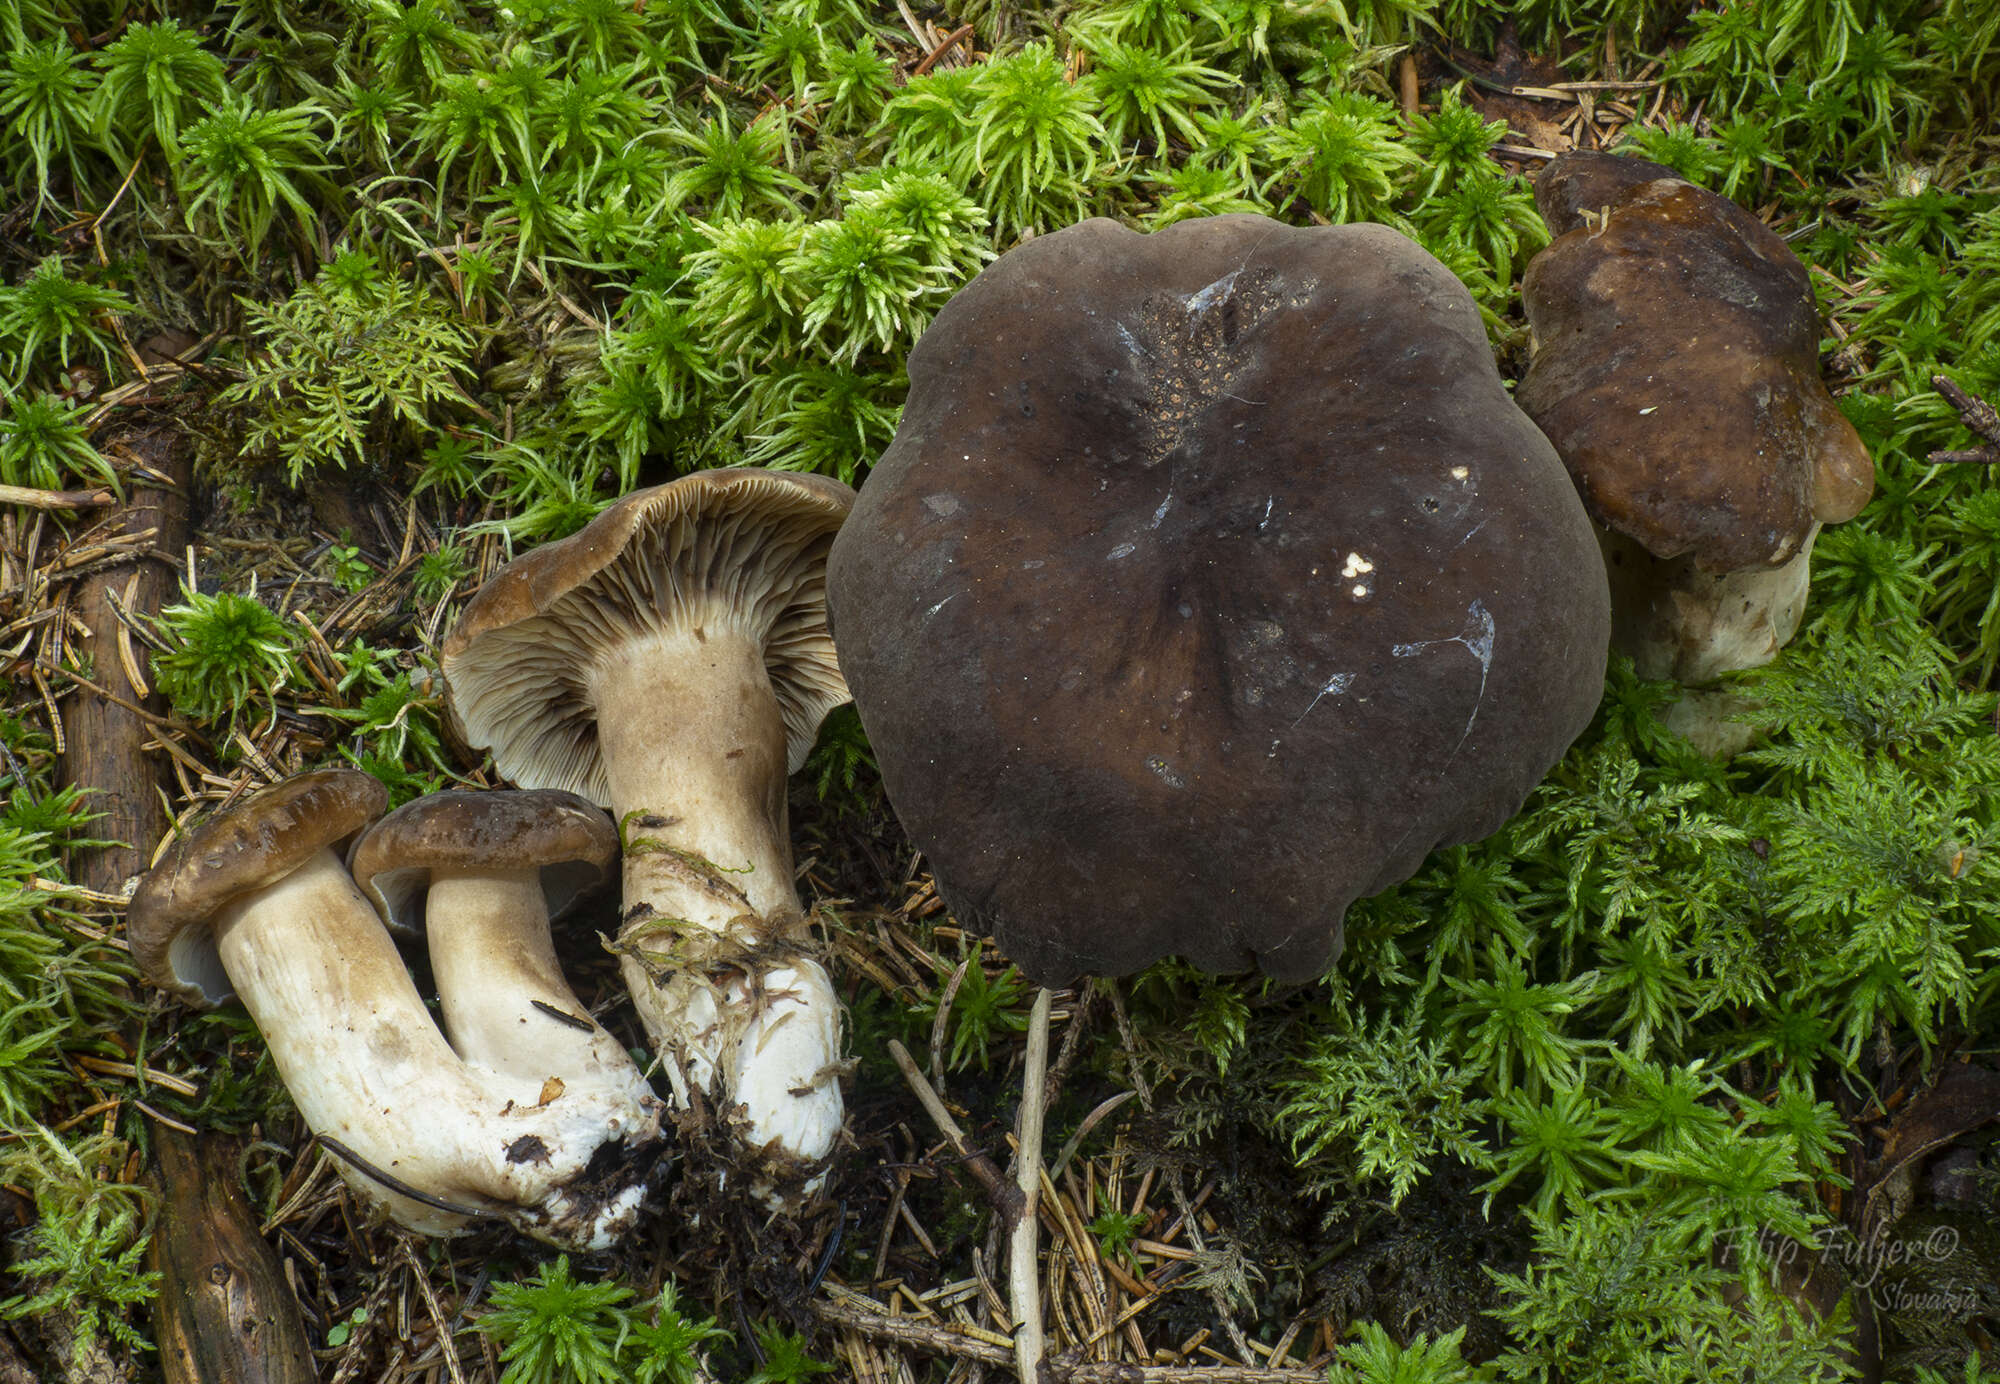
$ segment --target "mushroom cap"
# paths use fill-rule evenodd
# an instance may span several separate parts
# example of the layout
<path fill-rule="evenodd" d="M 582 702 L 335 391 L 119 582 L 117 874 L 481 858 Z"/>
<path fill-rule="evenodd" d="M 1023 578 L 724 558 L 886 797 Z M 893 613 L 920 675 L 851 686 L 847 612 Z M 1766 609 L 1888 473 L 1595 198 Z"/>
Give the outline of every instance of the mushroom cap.
<path fill-rule="evenodd" d="M 223 968 L 208 922 L 235 898 L 286 877 L 325 847 L 339 851 L 349 837 L 384 812 L 389 796 L 380 781 L 361 771 L 335 769 L 302 774 L 265 788 L 211 817 L 192 834 L 177 841 L 137 887 L 127 912 L 127 938 L 134 960 L 147 980 L 192 1006 L 216 1006 L 233 997 L 234 989 Z"/>
<path fill-rule="evenodd" d="M 1873 492 L 1874 465 L 1820 380 L 1818 362 L 1819 320 L 1807 271 L 1780 238 L 1749 213 L 1656 163 L 1593 152 L 1575 152 L 1554 160 L 1536 180 L 1536 202 L 1555 240 L 1528 265 L 1522 291 L 1538 349 L 1515 397 L 1563 456 L 1593 518 L 1662 559 L 1688 554 L 1708 573 L 1778 565 L 1797 553 L 1815 522 L 1836 523 L 1856 515 Z"/>
<path fill-rule="evenodd" d="M 1295 229 L 1258 216 L 1223 215 L 1140 235 L 1101 219 L 1033 239 L 994 262 L 944 308 L 909 359 L 910 397 L 898 431 L 835 544 L 827 582 L 842 663 L 896 809 L 961 923 L 991 934 L 1026 974 L 1047 985 L 1087 972 L 1122 974 L 1174 953 L 1217 972 L 1258 965 L 1281 980 L 1315 976 L 1336 956 L 1348 903 L 1407 877 L 1436 845 L 1484 837 L 1503 823 L 1591 717 L 1601 693 L 1609 625 L 1605 575 L 1590 526 L 1555 454 L 1504 391 L 1472 299 L 1441 263 L 1384 226 Z"/>
<path fill-rule="evenodd" d="M 802 766 L 827 711 L 848 700 L 825 620 L 824 563 L 832 538 L 854 503 L 853 489 L 822 476 L 732 468 L 698 473 L 623 497 L 577 533 L 524 554 L 493 576 L 466 607 L 440 652 L 452 716 L 469 745 L 490 749 L 501 774 L 524 787 L 562 789 L 609 807 L 609 791 L 583 674 L 590 661 L 621 639 L 668 626 L 725 622 L 759 637 L 787 733 L 789 769 Z"/>
<path fill-rule="evenodd" d="M 619 857 L 619 835 L 603 811 L 579 795 L 555 790 L 491 791 L 450 790 L 420 797 L 387 815 L 354 840 L 347 861 L 356 884 L 390 926 L 413 930 L 423 927 L 426 897 L 433 871 L 460 872 L 538 870 L 550 919 L 558 917 L 582 895 L 607 880 Z"/>

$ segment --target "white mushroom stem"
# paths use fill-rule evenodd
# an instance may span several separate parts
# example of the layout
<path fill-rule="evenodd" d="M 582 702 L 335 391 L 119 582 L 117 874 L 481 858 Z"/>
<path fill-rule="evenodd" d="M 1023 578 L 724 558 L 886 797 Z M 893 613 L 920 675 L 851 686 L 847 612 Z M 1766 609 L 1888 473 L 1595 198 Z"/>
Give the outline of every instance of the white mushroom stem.
<path fill-rule="evenodd" d="M 1767 665 L 1797 631 L 1807 603 L 1811 553 L 1820 525 L 1811 526 L 1798 552 L 1782 563 L 1723 573 L 1703 572 L 1689 556 L 1660 560 L 1631 538 L 1598 528 L 1611 588 L 1614 646 L 1632 657 L 1640 678 L 1677 681 L 1687 689 L 1665 716 L 1666 723 L 1705 754 L 1727 756 L 1747 746 L 1752 731 L 1729 718 L 1753 705 L 1745 697 L 1725 691 L 1696 690 L 1727 672 Z"/>
<path fill-rule="evenodd" d="M 805 951 L 810 938 L 793 883 L 786 803 L 787 739 L 759 640 L 730 626 L 724 613 L 704 625 L 630 639 L 592 666 L 589 684 L 612 809 L 624 839 L 624 971 L 647 1030 L 669 1057 L 668 1075 L 680 1104 L 719 1081 L 723 1100 L 742 1105 L 751 1147 L 811 1164 L 829 1154 L 843 1122 L 838 1076 L 841 1004 L 823 967 Z"/>
<path fill-rule="evenodd" d="M 383 1208 L 398 1222 L 421 1233 L 447 1234 L 465 1225 L 468 1216 L 435 1204 L 504 1218 L 531 1234 L 573 1248 L 607 1248 L 636 1215 L 643 1186 L 632 1180 L 605 1199 L 572 1187 L 602 1146 L 630 1132 L 619 1115 L 566 1096 L 542 1104 L 538 1084 L 460 1061 L 434 1025 L 386 930 L 332 851 L 324 848 L 294 874 L 233 900 L 214 920 L 215 943 L 231 983 L 263 1033 L 286 1086 L 309 1127 L 370 1166 L 340 1159 L 347 1180 L 364 1202 Z M 420 1195 L 405 1195 L 383 1177 Z"/>
<path fill-rule="evenodd" d="M 635 1063 L 616 1039 L 595 1023 L 566 982 L 554 950 L 539 869 L 457 873 L 433 870 L 426 907 L 428 945 L 448 1039 L 461 1058 L 524 1082 L 524 1089 L 543 1092 L 552 1078 L 567 1095 L 619 1112 L 625 1128 L 639 1130 L 655 1121 L 658 1106 Z"/>

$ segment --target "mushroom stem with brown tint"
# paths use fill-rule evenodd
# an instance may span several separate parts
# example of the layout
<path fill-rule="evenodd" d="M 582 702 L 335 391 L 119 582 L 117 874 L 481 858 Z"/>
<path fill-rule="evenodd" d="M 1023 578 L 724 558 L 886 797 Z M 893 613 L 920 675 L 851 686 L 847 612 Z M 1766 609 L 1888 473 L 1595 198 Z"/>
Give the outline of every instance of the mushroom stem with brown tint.
<path fill-rule="evenodd" d="M 643 1179 L 605 1180 L 603 1155 L 625 1136 L 577 1100 L 545 1099 L 538 1085 L 461 1061 L 440 1035 L 383 925 L 344 869 L 335 848 L 381 810 L 386 796 L 378 782 L 359 772 L 331 771 L 300 776 L 251 797 L 176 845 L 136 891 L 127 921 L 133 954 L 150 979 L 189 1002 L 211 1004 L 239 996 L 262 1032 L 304 1122 L 341 1163 L 344 1176 L 361 1201 L 421 1234 L 451 1234 L 476 1217 L 496 1217 L 551 1243 L 579 1249 L 608 1247 L 636 1215 Z"/>
<path fill-rule="evenodd" d="M 625 844 L 623 920 L 618 945 L 636 1006 L 664 1058 L 677 1101 L 687 1107 L 708 1096 L 739 1116 L 738 1135 L 756 1154 L 753 1190 L 777 1205 L 812 1187 L 841 1127 L 839 1001 L 812 945 L 792 879 L 785 778 L 804 761 L 824 713 L 847 699 L 824 620 L 824 559 L 854 493 L 820 477 L 719 470 L 627 496 L 573 537 L 528 553 L 495 576 L 469 605 L 441 653 L 453 714 L 470 744 L 491 750 L 500 772 L 521 786 L 572 790 L 612 810 Z"/>
<path fill-rule="evenodd" d="M 600 715 L 599 729 L 614 810 L 623 828 L 625 924 L 620 938 L 627 980 L 649 1032 L 669 1046 L 668 1077 L 680 1104 L 716 1081 L 744 1108 L 754 1146 L 771 1142 L 812 1161 L 824 1156 L 841 1123 L 838 1090 L 829 1069 L 838 1059 L 840 1005 L 822 966 L 798 947 L 805 920 L 794 889 L 785 809 L 786 737 L 759 641 L 719 621 L 714 628 L 646 640 L 627 657 L 601 663 L 590 674 L 593 701 L 601 708 L 672 705 L 671 714 Z M 822 1097 L 806 1101 L 793 1093 L 804 1082 Z"/>
<path fill-rule="evenodd" d="M 644 1158 L 659 1141 L 660 1105 L 622 1044 L 592 1020 L 564 978 L 551 937 L 551 920 L 607 878 L 618 853 L 617 835 L 600 810 L 572 793 L 448 791 L 421 797 L 383 818 L 356 839 L 348 860 L 356 883 L 390 927 L 425 932 L 448 1039 L 461 1058 L 526 1083 L 528 1089 L 601 1111 L 606 1122 L 626 1132 L 624 1151 L 633 1159 Z"/>

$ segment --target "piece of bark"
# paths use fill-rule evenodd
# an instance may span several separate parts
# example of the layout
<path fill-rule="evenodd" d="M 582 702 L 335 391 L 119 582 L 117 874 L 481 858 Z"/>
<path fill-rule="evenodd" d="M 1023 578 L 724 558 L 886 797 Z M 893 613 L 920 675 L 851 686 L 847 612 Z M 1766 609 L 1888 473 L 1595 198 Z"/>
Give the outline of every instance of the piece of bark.
<path fill-rule="evenodd" d="M 0 1384 L 42 1384 L 42 1377 L 23 1355 L 10 1336 L 4 1332 L 0 1332 Z"/>
<path fill-rule="evenodd" d="M 1915 1168 L 1916 1162 L 1991 1121 L 2000 1120 L 2000 1072 L 1968 1061 L 1949 1064 L 1931 1088 L 1914 1097 L 1895 1114 L 1883 1152 L 1856 1184 L 1863 1197 L 1857 1231 L 1868 1245 L 1908 1209 L 1890 1194 L 1898 1174 Z"/>
<path fill-rule="evenodd" d="M 153 1242 L 154 1265 L 162 1275 L 154 1322 L 166 1384 L 313 1384 L 317 1377 L 296 1298 L 238 1183 L 236 1168 L 240 1142 L 213 1134 L 190 1136 L 165 1125 L 153 1126 L 162 1214 Z"/>
<path fill-rule="evenodd" d="M 79 1345 L 79 1311 L 75 1306 L 54 1308 L 12 1324 L 20 1350 L 14 1358 L 32 1362 L 39 1370 L 29 1377 L 38 1384 L 132 1384 L 135 1376 L 129 1353 L 114 1351 L 101 1332 Z"/>
<path fill-rule="evenodd" d="M 106 446 L 133 456 L 172 482 L 168 489 L 134 485 L 125 504 L 104 520 L 105 539 L 155 530 L 147 549 L 86 577 L 72 590 L 71 607 L 91 631 L 86 648 L 92 656 L 93 682 L 135 705 L 148 705 L 129 680 L 120 651 L 121 622 L 112 600 L 121 601 L 133 619 L 154 616 L 177 584 L 177 565 L 188 536 L 187 490 L 193 441 L 173 420 L 160 417 L 108 438 Z M 72 880 L 85 888 L 118 895 L 130 878 L 141 872 L 168 825 L 157 789 L 160 765 L 143 748 L 152 731 L 131 708 L 81 687 L 65 706 L 66 747 L 61 764 L 63 782 L 94 789 L 89 805 L 102 815 L 92 834 L 120 845 L 75 851 L 69 867 Z M 134 660 L 143 678 L 150 678 L 149 655 L 142 640 L 127 635 Z"/>

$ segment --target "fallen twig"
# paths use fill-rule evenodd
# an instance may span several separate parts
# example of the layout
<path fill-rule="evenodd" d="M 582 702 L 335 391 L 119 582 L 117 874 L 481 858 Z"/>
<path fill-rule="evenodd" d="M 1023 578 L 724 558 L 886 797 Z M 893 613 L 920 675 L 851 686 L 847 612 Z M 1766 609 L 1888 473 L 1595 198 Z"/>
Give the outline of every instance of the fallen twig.
<path fill-rule="evenodd" d="M 1927 458 L 1932 465 L 1956 464 L 2000 465 L 2000 411 L 1993 405 L 1970 395 L 1945 376 L 1937 375 L 1932 378 L 1933 385 L 1954 407 L 1966 427 L 1987 440 L 1986 445 L 1975 449 L 1932 451 Z"/>
<path fill-rule="evenodd" d="M 892 1058 L 938 1130 L 947 1140 L 954 1152 L 981 1185 L 996 1208 L 1004 1215 L 1012 1210 L 1015 1191 L 988 1156 L 972 1148 L 964 1133 L 917 1067 L 907 1050 L 899 1041 L 891 1039 L 888 1045 Z"/>
<path fill-rule="evenodd" d="M 74 490 L 44 490 L 0 484 L 0 503 L 18 505 L 47 510 L 61 510 L 95 508 L 108 508 L 117 502 L 109 489 Z"/>
<path fill-rule="evenodd" d="M 995 1364 L 1005 1364 L 1015 1359 L 1012 1347 L 985 1338 L 992 1335 L 1002 1342 L 1007 1338 L 960 1323 L 930 1323 L 868 1311 L 820 1297 L 812 1302 L 813 1311 L 823 1320 L 877 1338 L 925 1349 L 937 1354 Z"/>
<path fill-rule="evenodd" d="M 967 23 L 954 30 L 948 35 L 920 61 L 912 71 L 912 77 L 924 75 L 955 45 L 969 38 L 974 33 L 974 25 Z"/>
<path fill-rule="evenodd" d="M 1040 1283 L 1037 1269 L 1039 1230 L 1037 1213 L 1043 1166 L 1041 1153 L 1046 1102 L 1046 1084 L 1051 991 L 1045 987 L 1037 990 L 1027 1029 L 1015 1182 L 1021 1197 L 1008 1233 L 1010 1314 L 1014 1322 L 1016 1362 L 1022 1384 L 1037 1384 L 1045 1344 L 1040 1306 Z"/>

